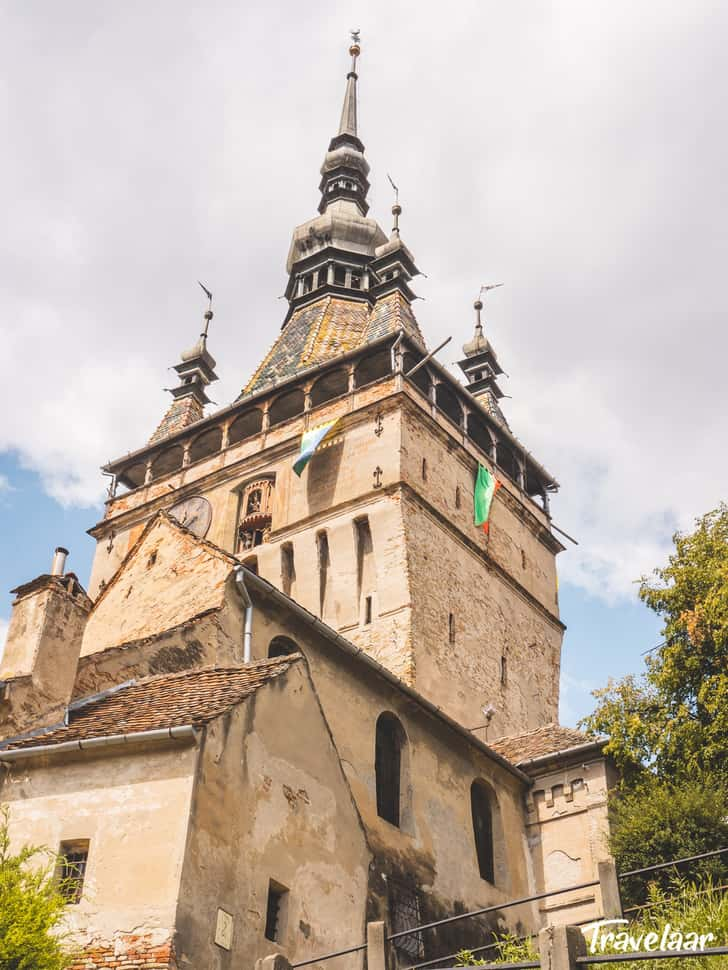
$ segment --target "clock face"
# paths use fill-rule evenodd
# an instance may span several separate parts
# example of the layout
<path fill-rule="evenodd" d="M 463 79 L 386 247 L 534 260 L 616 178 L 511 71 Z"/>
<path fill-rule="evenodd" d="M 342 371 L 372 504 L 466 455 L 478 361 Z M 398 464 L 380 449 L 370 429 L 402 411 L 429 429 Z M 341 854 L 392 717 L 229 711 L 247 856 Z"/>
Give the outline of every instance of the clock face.
<path fill-rule="evenodd" d="M 203 538 L 208 532 L 212 517 L 212 510 L 209 502 L 201 496 L 193 496 L 178 503 L 171 508 L 170 513 L 181 525 L 188 529 L 199 538 Z"/>

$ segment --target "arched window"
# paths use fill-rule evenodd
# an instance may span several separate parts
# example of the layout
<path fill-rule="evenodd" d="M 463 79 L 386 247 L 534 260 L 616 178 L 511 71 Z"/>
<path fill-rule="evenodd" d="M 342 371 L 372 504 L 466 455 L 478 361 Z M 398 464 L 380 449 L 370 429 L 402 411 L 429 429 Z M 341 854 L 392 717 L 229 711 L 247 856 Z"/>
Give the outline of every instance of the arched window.
<path fill-rule="evenodd" d="M 376 727 L 375 760 L 377 811 L 379 816 L 397 827 L 400 825 L 401 783 L 402 773 L 402 755 L 405 739 L 403 728 L 395 716 L 384 712 L 378 719 Z"/>
<path fill-rule="evenodd" d="M 320 378 L 313 386 L 311 392 L 311 406 L 315 407 L 327 401 L 346 394 L 348 390 L 348 373 L 344 370 L 340 369 L 329 373 Z"/>
<path fill-rule="evenodd" d="M 268 650 L 268 657 L 272 658 L 285 656 L 299 652 L 299 646 L 291 639 L 284 636 L 276 636 L 270 642 Z"/>
<path fill-rule="evenodd" d="M 493 838 L 493 816 L 490 790 L 483 782 L 475 781 L 471 787 L 471 803 L 474 838 L 480 877 L 494 885 L 495 879 L 494 851 Z"/>
<path fill-rule="evenodd" d="M 356 387 L 361 387 L 378 380 L 390 374 L 392 370 L 391 361 L 391 349 L 388 347 L 377 351 L 370 355 L 365 357 L 357 364 L 355 372 L 355 381 Z"/>
<path fill-rule="evenodd" d="M 462 422 L 462 409 L 457 396 L 446 383 L 440 383 L 436 385 L 435 393 L 436 405 L 452 422 L 460 426 Z"/>
<path fill-rule="evenodd" d="M 152 479 L 156 480 L 174 472 L 182 467 L 184 453 L 181 445 L 176 445 L 163 450 L 154 460 L 152 466 Z"/>
<path fill-rule="evenodd" d="M 222 442 L 222 428 L 212 428 L 204 432 L 195 439 L 190 446 L 189 455 L 190 464 L 214 454 L 220 450 Z"/>
<path fill-rule="evenodd" d="M 269 423 L 271 427 L 297 416 L 303 412 L 304 408 L 304 392 L 300 389 L 294 389 L 279 396 L 272 404 L 269 411 Z"/>
<path fill-rule="evenodd" d="M 262 411 L 258 409 L 253 409 L 243 413 L 236 418 L 230 426 L 228 436 L 228 445 L 230 446 L 239 442 L 260 432 L 262 427 Z"/>

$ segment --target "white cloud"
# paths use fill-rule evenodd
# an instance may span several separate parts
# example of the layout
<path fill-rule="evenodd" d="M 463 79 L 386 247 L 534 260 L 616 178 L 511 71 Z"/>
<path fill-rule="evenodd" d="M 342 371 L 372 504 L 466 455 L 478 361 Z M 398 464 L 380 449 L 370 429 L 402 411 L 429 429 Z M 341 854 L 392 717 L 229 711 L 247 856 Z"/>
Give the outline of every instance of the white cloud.
<path fill-rule="evenodd" d="M 360 71 L 362 134 L 372 168 L 372 214 L 388 227 L 389 170 L 401 188 L 403 235 L 429 277 L 416 283 L 426 301 L 415 308 L 431 344 L 452 333 L 457 346 L 471 335 L 473 298 L 481 282 L 506 280 L 485 308 L 488 332 L 508 373 L 506 410 L 518 436 L 563 483 L 553 506 L 555 521 L 581 541 L 560 559 L 562 575 L 607 600 L 634 595 L 633 579 L 665 558 L 671 532 L 718 502 L 728 466 L 722 442 L 726 353 L 723 214 L 727 203 L 722 51 L 728 9 L 707 0 L 694 3 L 555 0 L 553 4 L 466 2 L 450 7 L 378 1 L 367 6 Z M 90 504 L 103 492 L 97 465 L 145 443 L 166 407 L 167 368 L 196 336 L 204 306 L 195 280 L 203 279 L 216 294 L 211 344 L 222 380 L 210 390 L 221 406 L 230 401 L 277 334 L 283 312 L 284 263 L 292 227 L 316 211 L 318 168 L 337 119 L 346 68 L 346 30 L 361 14 L 360 6 L 293 5 L 280 9 L 213 3 L 181 13 L 172 1 L 114 9 L 79 0 L 74 16 L 29 4 L 0 12 L 13 85 L 0 96 L 0 116 L 15 138 L 0 159 L 0 179 L 12 187 L 0 249 L 3 352 L 0 356 L 0 449 L 16 449 L 24 463 L 40 472 L 48 492 L 64 503 Z"/>

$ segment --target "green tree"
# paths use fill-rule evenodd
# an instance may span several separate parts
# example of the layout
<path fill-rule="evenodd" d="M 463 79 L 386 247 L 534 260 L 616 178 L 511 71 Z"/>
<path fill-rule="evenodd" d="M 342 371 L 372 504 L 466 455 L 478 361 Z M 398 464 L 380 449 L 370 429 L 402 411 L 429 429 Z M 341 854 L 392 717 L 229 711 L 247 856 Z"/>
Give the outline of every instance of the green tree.
<path fill-rule="evenodd" d="M 654 570 L 652 577 L 642 577 L 639 594 L 641 599 L 664 620 L 662 646 L 647 657 L 645 672 L 641 678 L 628 677 L 594 693 L 598 703 L 594 713 L 581 722 L 589 731 L 611 736 L 604 750 L 614 758 L 628 787 L 637 784 L 645 771 L 665 779 L 708 773 L 728 783 L 728 505 L 724 504 L 697 520 L 694 532 L 686 534 L 676 533 L 667 566 Z"/>
<path fill-rule="evenodd" d="M 7 811 L 2 809 L 0 816 L 0 970 L 64 970 L 72 963 L 72 958 L 65 946 L 64 934 L 61 926 L 66 902 L 53 878 L 54 859 L 44 848 L 29 845 L 16 853 L 11 852 L 8 832 Z"/>
<path fill-rule="evenodd" d="M 675 781 L 664 781 L 648 775 L 637 788 L 618 791 L 610 800 L 610 849 L 621 872 L 643 868 L 662 861 L 688 857 L 728 846 L 728 814 L 724 789 L 711 776 L 681 777 Z M 667 890 L 679 876 L 673 867 L 621 880 L 622 900 L 627 906 L 644 901 L 649 885 L 655 885 Z M 688 871 L 691 878 L 713 877 L 718 885 L 728 880 L 728 855 L 714 857 L 690 864 Z"/>

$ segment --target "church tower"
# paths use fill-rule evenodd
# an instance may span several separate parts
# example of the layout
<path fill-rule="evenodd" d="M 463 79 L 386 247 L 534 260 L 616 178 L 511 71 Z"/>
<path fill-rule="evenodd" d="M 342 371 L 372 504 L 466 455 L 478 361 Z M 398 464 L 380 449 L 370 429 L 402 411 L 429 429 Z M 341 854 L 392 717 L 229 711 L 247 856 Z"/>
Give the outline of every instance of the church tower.
<path fill-rule="evenodd" d="M 558 484 L 512 433 L 499 407 L 501 365 L 484 333 L 477 301 L 475 335 L 463 349 L 464 387 L 428 350 L 412 309 L 417 263 L 400 236 L 401 206 L 396 202 L 389 237 L 368 213 L 369 168 L 357 121 L 359 41 L 355 35 L 338 132 L 331 138 L 321 169 L 319 213 L 295 229 L 286 263 L 288 308 L 280 332 L 234 404 L 205 416 L 205 385 L 215 379 L 215 363 L 207 348 L 207 331 L 176 368 L 181 380 L 168 413 L 148 444 L 105 467 L 115 477 L 103 520 L 90 531 L 98 543 L 90 589 L 94 597 L 110 580 L 153 514 L 166 508 L 187 527 L 232 554 L 469 729 L 488 724 L 491 738 L 520 732 L 557 720 L 562 625 L 558 613 L 555 557 L 562 547 L 551 531 L 548 498 Z M 473 488 L 479 463 L 501 480 L 487 535 L 473 524 Z M 293 470 L 305 432 L 336 421 L 300 477 Z"/>

